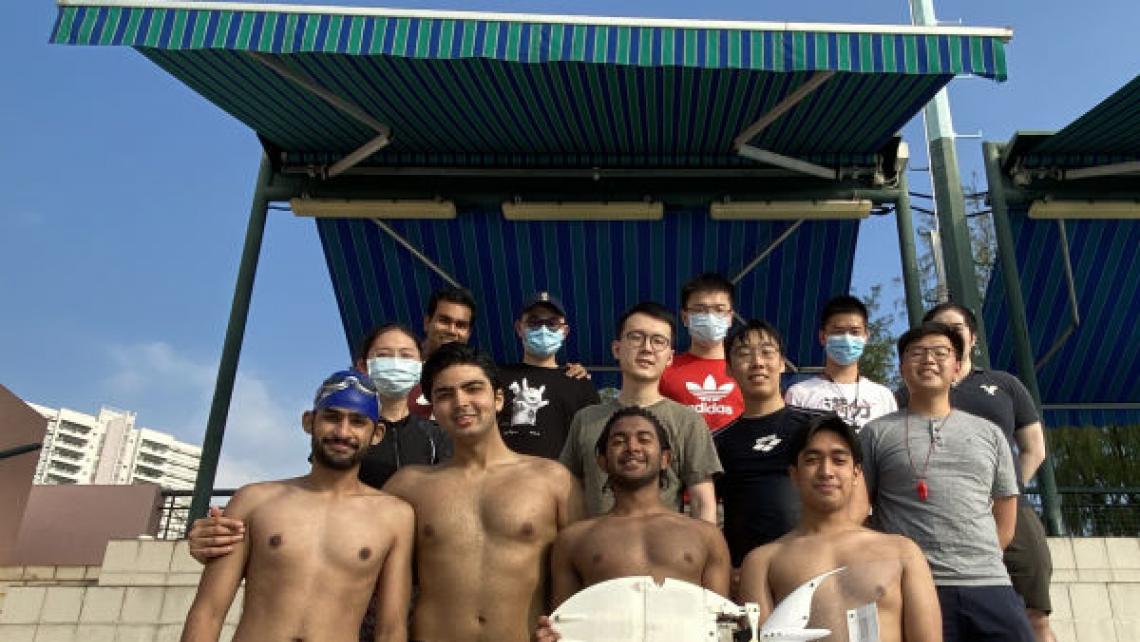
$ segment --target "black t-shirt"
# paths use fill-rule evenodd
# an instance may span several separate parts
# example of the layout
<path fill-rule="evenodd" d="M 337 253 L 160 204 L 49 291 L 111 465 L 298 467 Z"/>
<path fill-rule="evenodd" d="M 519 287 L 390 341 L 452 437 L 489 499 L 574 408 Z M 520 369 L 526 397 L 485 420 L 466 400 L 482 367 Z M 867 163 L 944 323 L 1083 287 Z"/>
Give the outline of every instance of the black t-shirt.
<path fill-rule="evenodd" d="M 386 428 L 384 436 L 380 443 L 369 447 L 366 452 L 358 476 L 362 482 L 379 489 L 402 466 L 411 464 L 434 465 L 448 460 L 452 454 L 452 443 L 445 431 L 433 421 L 411 414 L 401 420 L 393 422 L 382 420 Z"/>
<path fill-rule="evenodd" d="M 1035 405 L 1027 389 L 1016 377 L 1007 372 L 974 368 L 970 373 L 950 389 L 950 403 L 952 407 L 992 422 L 1000 428 L 1009 443 L 1011 453 L 1018 453 L 1015 432 L 1039 421 Z M 908 401 L 908 391 L 904 387 L 895 393 L 900 408 L 906 408 Z M 1018 485 L 1024 501 L 1024 492 L 1020 470 L 1016 465 Z"/>
<path fill-rule="evenodd" d="M 734 567 L 739 567 L 747 554 L 754 548 L 779 538 L 794 527 L 799 517 L 800 501 L 796 490 L 787 474 L 788 467 L 791 462 L 790 443 L 792 436 L 814 417 L 825 413 L 789 406 L 771 414 L 759 417 L 740 417 L 712 435 L 724 472 L 715 482 L 718 496 L 722 499 L 724 508 L 724 534 L 729 547 Z"/>
<path fill-rule="evenodd" d="M 566 377 L 566 368 L 545 368 L 520 363 L 502 367 L 500 371 L 500 380 L 505 390 L 505 403 L 499 418 L 499 425 L 504 441 L 512 450 L 524 454 L 539 456 L 557 460 L 567 437 L 571 421 L 575 413 L 583 407 L 600 403 L 597 391 L 589 379 L 577 379 Z"/>

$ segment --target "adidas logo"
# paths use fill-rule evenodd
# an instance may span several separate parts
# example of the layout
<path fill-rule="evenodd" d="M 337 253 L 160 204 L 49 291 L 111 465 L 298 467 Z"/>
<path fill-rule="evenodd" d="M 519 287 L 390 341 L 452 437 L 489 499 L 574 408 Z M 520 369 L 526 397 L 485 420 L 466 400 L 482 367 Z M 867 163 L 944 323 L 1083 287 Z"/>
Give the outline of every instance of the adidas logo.
<path fill-rule="evenodd" d="M 695 397 L 706 403 L 714 403 L 719 401 L 729 394 L 734 390 L 735 384 L 730 381 L 718 386 L 713 376 L 710 374 L 705 379 L 701 386 L 693 382 L 685 382 L 686 390 Z"/>

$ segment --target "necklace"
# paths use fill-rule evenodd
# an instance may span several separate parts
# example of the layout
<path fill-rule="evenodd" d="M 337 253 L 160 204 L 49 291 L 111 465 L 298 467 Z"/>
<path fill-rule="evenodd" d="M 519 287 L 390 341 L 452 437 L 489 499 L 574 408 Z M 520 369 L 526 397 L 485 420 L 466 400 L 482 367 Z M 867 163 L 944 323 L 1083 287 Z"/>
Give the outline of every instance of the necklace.
<path fill-rule="evenodd" d="M 828 373 L 822 373 L 823 378 L 829 382 L 836 392 L 843 403 L 845 412 L 840 412 L 841 409 L 832 409 L 843 418 L 846 414 L 845 421 L 849 424 L 856 426 L 859 412 L 858 406 L 860 393 L 861 377 L 857 374 L 855 385 L 855 396 L 853 400 L 848 400 L 840 383 L 836 382 Z"/>
<path fill-rule="evenodd" d="M 907 412 L 904 420 L 906 449 L 911 470 L 916 482 L 916 491 L 920 500 L 925 502 L 929 496 L 929 488 L 926 480 L 927 472 L 936 439 L 934 433 L 942 428 L 951 416 L 953 409 L 948 413 L 936 427 L 933 419 L 930 420 L 931 435 L 930 442 L 923 464 L 921 473 L 916 469 L 909 441 L 909 420 L 911 413 Z"/>

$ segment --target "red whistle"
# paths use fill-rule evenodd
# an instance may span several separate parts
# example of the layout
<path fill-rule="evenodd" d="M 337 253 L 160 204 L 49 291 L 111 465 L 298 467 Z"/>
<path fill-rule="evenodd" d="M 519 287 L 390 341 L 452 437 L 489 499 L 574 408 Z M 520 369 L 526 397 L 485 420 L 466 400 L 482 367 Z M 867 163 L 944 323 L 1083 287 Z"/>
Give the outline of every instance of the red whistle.
<path fill-rule="evenodd" d="M 929 491 L 927 483 L 924 479 L 919 479 L 916 485 L 916 488 L 918 496 L 921 501 L 926 501 L 929 495 Z"/>

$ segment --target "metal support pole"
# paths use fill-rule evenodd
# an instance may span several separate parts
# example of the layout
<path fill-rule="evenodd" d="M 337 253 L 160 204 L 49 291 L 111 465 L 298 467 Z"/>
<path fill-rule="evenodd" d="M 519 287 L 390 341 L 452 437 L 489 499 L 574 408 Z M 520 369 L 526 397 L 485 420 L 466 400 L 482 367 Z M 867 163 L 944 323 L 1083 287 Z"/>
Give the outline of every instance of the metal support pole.
<path fill-rule="evenodd" d="M 948 287 L 951 299 L 975 312 L 981 326 L 981 307 L 962 190 L 947 91 L 943 87 L 924 109 L 929 159 Z M 934 13 L 933 0 L 910 0 L 913 24 L 925 26 L 937 26 L 937 21 Z M 978 327 L 978 356 L 974 360 L 984 367 L 988 367 L 988 349 L 984 327 Z"/>
<path fill-rule="evenodd" d="M 1040 414 L 1042 409 L 1038 380 L 1034 361 L 1015 250 L 1015 244 L 1005 194 L 1003 177 L 1000 164 L 1001 148 L 1000 144 L 987 142 L 982 145 L 996 238 L 1006 296 L 1006 301 L 1014 343 L 1015 354 L 1020 378 L 1032 396 Z M 1057 492 L 1051 452 L 1047 447 L 1047 455 L 1036 475 L 1040 486 L 1046 527 L 1050 535 L 1059 536 L 1064 534 L 1059 496 Z"/>
<path fill-rule="evenodd" d="M 253 196 L 248 225 L 220 362 L 189 514 L 187 527 L 196 519 L 205 516 L 209 507 L 238 365 L 268 210 L 267 189 L 272 173 L 268 158 L 263 155 Z"/>
<path fill-rule="evenodd" d="M 915 238 L 906 174 L 903 170 L 899 175 L 899 195 L 896 201 L 896 220 L 899 240 L 906 305 L 909 325 L 913 327 L 919 324 L 924 314 Z"/>

